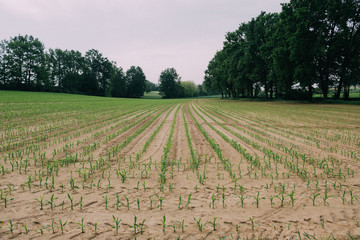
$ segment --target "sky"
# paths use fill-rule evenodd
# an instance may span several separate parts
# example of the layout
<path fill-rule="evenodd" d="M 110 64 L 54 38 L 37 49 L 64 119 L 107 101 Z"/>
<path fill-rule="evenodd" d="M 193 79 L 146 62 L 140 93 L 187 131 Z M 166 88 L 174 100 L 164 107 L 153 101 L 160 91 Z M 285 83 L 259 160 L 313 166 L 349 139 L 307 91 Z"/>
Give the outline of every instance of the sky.
<path fill-rule="evenodd" d="M 44 43 L 46 49 L 55 48 L 77 50 L 83 53 L 90 49 L 98 50 L 111 61 L 115 61 L 117 66 L 122 67 L 125 71 L 132 66 L 141 66 L 148 80 L 157 83 L 161 72 L 167 68 L 173 67 L 181 77 L 182 81 L 194 81 L 197 85 L 202 83 L 207 65 L 217 51 L 221 50 L 225 34 L 236 30 L 241 23 L 247 22 L 256 17 L 263 11 L 268 12 L 281 12 L 281 4 L 290 0 L 0 0 L 0 40 L 8 39 L 18 35 L 32 35 Z"/>

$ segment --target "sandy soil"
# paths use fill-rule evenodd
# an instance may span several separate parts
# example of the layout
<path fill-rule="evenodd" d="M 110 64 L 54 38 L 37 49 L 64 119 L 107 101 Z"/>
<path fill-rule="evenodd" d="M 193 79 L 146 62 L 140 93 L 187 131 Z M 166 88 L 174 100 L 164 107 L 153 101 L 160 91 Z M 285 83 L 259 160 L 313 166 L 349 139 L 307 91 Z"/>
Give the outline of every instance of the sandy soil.
<path fill-rule="evenodd" d="M 131 117 L 146 111 L 142 110 L 109 122 L 109 124 L 84 133 L 72 139 L 82 141 L 78 146 L 74 146 L 52 158 L 50 153 L 64 145 L 60 143 L 46 147 L 46 160 L 43 165 L 38 161 L 35 167 L 33 154 L 24 156 L 21 161 L 19 156 L 10 157 L 10 152 L 2 153 L 1 165 L 8 171 L 0 175 L 0 186 L 2 197 L 0 208 L 0 239 L 7 239 L 139 239 L 225 239 L 326 239 L 331 236 L 337 239 L 349 239 L 349 235 L 355 238 L 360 235 L 360 204 L 359 163 L 356 158 L 345 154 L 346 142 L 339 143 L 339 152 L 327 152 L 326 148 L 337 145 L 329 136 L 335 132 L 321 132 L 316 136 L 312 136 L 310 130 L 292 127 L 307 124 L 301 118 L 297 123 L 280 115 L 278 127 L 264 127 L 268 123 L 273 123 L 272 117 L 264 117 L 263 128 L 253 114 L 234 109 L 215 109 L 207 99 L 174 105 L 160 114 L 160 109 L 152 110 L 150 116 L 109 141 L 104 141 L 105 136 L 124 127 L 146 115 L 142 115 L 136 120 Z M 160 181 L 162 159 L 174 119 L 175 120 L 169 156 L 166 160 L 165 183 Z M 191 169 L 191 155 L 185 127 L 185 121 L 188 127 L 192 147 L 200 163 L 198 170 Z M 296 146 L 295 150 L 307 158 L 298 158 L 269 141 L 287 147 Z M 297 133 L 317 139 L 321 146 L 326 143 L 328 147 L 314 147 Z M 83 148 L 98 141 L 100 145 L 84 155 Z M 246 158 L 231 142 L 241 145 L 252 158 Z M 77 161 L 65 164 L 67 154 L 78 155 Z M 144 152 L 142 148 L 157 128 L 160 128 Z M 359 147 L 349 142 L 349 149 L 358 154 Z M 307 177 L 300 177 L 301 169 L 308 172 Z M 128 143 L 118 151 L 113 150 L 124 142 Z M 342 174 L 338 177 L 329 174 L 340 170 Z M 318 122 L 319 127 L 330 123 L 324 120 Z M 44 204 L 41 210 L 39 200 L 43 197 Z M 239 134 L 247 138 L 249 143 L 239 138 Z M 276 154 L 278 158 L 271 158 L 268 152 Z M 66 224 L 61 231 L 59 220 Z M 216 133 L 220 130 L 228 140 Z M 116 219 L 122 220 L 116 229 Z M 355 129 L 355 135 L 359 137 L 360 131 Z M 98 131 L 105 131 L 98 135 L 91 135 Z M 215 149 L 221 149 L 221 158 Z M 227 161 L 231 169 L 223 166 Z M 116 126 L 120 121 L 130 121 Z M 208 140 L 198 125 L 206 132 Z M 26 158 L 29 162 L 25 173 Z M 21 164 L 12 168 L 16 161 Z M 5 209 L 5 196 L 7 196 L 7 205 Z M 125 179 L 120 175 L 126 173 Z M 180 228 L 182 220 L 184 229 Z M 54 200 L 51 207 L 51 196 Z M 9 219 L 13 225 L 11 229 Z"/>

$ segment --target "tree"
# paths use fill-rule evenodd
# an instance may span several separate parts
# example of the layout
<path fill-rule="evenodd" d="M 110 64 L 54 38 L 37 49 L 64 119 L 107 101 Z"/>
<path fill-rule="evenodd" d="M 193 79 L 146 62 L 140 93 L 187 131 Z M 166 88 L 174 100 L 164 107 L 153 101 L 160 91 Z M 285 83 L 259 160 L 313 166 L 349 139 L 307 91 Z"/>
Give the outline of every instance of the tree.
<path fill-rule="evenodd" d="M 161 94 L 163 98 L 173 98 L 182 97 L 183 95 L 183 90 L 180 84 L 181 77 L 179 76 L 174 68 L 168 68 L 161 72 L 159 80 L 159 86 L 160 96 Z"/>
<path fill-rule="evenodd" d="M 83 74 L 86 69 L 86 63 L 85 59 L 79 51 L 70 50 L 53 49 L 49 49 L 48 58 L 49 60 L 50 84 L 58 89 L 61 89 L 61 91 L 70 92 L 86 92 L 86 87 L 84 81 L 84 76 Z"/>
<path fill-rule="evenodd" d="M 149 82 L 151 81 L 146 80 L 146 83 L 145 92 L 148 93 L 152 91 L 158 91 L 158 87 L 155 83 Z"/>
<path fill-rule="evenodd" d="M 111 62 L 107 58 L 103 57 L 101 53 L 98 50 L 92 49 L 87 51 L 85 55 L 85 60 L 86 64 L 84 80 L 82 88 L 84 90 L 89 94 L 97 95 L 102 96 L 110 96 L 111 91 L 111 87 L 110 83 L 113 72 L 113 66 Z"/>
<path fill-rule="evenodd" d="M 46 71 L 44 49 L 44 45 L 36 38 L 27 35 L 23 36 L 20 35 L 9 39 L 11 41 L 3 41 L 1 45 L 2 51 L 2 72 L 4 73 L 3 82 L 7 84 L 9 88 L 14 89 L 34 90 L 41 87 L 44 83 L 40 81 L 44 81 L 43 77 L 47 75 L 43 72 Z M 37 76 L 41 75 L 41 77 Z"/>
<path fill-rule="evenodd" d="M 180 82 L 180 84 L 183 89 L 184 95 L 184 97 L 195 97 L 199 95 L 198 89 L 197 85 L 194 82 L 190 81 L 184 81 Z"/>
<path fill-rule="evenodd" d="M 146 83 L 146 79 L 145 75 L 140 67 L 131 66 L 129 70 L 128 69 L 126 73 L 127 85 L 127 96 L 129 97 L 136 98 L 140 97 L 144 95 Z"/>
<path fill-rule="evenodd" d="M 112 90 L 111 95 L 114 97 L 126 97 L 127 95 L 127 88 L 126 77 L 124 73 L 122 68 L 115 68 L 114 66 L 115 72 L 115 73 L 112 78 Z"/>

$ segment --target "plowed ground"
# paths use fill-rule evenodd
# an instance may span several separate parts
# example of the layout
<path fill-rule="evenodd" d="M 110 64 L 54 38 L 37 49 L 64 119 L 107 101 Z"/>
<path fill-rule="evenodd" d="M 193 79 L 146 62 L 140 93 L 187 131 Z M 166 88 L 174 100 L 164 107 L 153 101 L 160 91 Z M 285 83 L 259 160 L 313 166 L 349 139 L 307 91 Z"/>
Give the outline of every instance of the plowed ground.
<path fill-rule="evenodd" d="M 1 201 L 0 210 L 0 238 L 61 239 L 174 239 L 217 239 L 225 237 L 239 239 L 278 239 L 329 238 L 342 239 L 360 236 L 360 176 L 360 107 L 347 105 L 322 105 L 212 100 L 118 100 L 105 101 L 100 98 L 79 96 L 84 101 L 56 102 L 36 104 L 25 98 L 23 102 L 1 103 L 2 110 L 0 176 Z M 59 220 L 66 223 L 62 231 Z M 116 219 L 121 220 L 116 230 Z"/>

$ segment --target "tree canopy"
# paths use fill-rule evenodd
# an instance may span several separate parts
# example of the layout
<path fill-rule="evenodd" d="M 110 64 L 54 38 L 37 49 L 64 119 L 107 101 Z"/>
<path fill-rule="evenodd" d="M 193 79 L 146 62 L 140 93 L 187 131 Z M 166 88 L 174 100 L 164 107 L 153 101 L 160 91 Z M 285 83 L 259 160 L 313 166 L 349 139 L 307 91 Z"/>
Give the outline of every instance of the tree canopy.
<path fill-rule="evenodd" d="M 360 63 L 360 0 L 291 0 L 290 3 L 282 4 L 282 10 L 279 14 L 262 12 L 259 16 L 246 23 L 241 24 L 237 30 L 227 33 L 222 50 L 218 51 L 208 65 L 204 79 L 204 85 L 207 89 L 220 91 L 223 96 L 242 97 L 255 97 L 262 93 L 267 98 L 304 98 L 311 99 L 315 89 L 323 94 L 323 98 L 327 99 L 330 89 L 335 89 L 333 97 L 338 98 L 342 90 L 345 98 L 349 97 L 350 86 L 358 84 L 360 79 L 359 75 Z"/>
<path fill-rule="evenodd" d="M 181 87 L 180 82 L 181 77 L 178 74 L 174 68 L 167 68 L 161 72 L 159 80 L 159 91 L 163 98 L 174 98 L 183 97 L 183 91 Z"/>
<path fill-rule="evenodd" d="M 22 90 L 43 91 L 55 91 L 71 93 L 78 93 L 102 96 L 125 97 L 139 97 L 144 94 L 146 83 L 146 78 L 141 68 L 133 66 L 125 73 L 121 67 L 117 67 L 116 64 L 105 57 L 98 50 L 92 49 L 88 51 L 84 55 L 78 51 L 72 50 L 52 49 L 46 50 L 43 43 L 36 38 L 27 35 L 23 36 L 20 35 L 0 42 L 0 89 Z"/>

